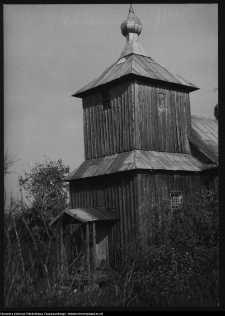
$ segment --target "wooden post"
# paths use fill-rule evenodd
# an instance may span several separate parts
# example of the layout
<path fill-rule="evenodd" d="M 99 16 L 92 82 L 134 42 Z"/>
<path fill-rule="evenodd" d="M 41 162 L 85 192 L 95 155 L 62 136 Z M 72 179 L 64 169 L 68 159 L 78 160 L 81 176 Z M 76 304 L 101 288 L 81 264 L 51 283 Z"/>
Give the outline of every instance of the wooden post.
<path fill-rule="evenodd" d="M 89 224 L 87 221 L 86 226 L 86 245 L 87 261 L 87 268 L 88 284 L 90 281 L 90 255 L 89 240 Z"/>
<path fill-rule="evenodd" d="M 93 230 L 93 272 L 95 278 L 96 272 L 96 227 L 95 222 L 92 222 Z"/>
<path fill-rule="evenodd" d="M 57 268 L 57 274 L 61 273 L 60 272 L 60 244 L 59 239 L 60 241 L 59 234 L 59 230 L 57 226 L 55 233 L 56 241 L 56 252 Z"/>
<path fill-rule="evenodd" d="M 63 250 L 64 252 L 63 245 L 63 223 L 60 224 L 60 229 L 59 244 L 59 254 L 60 268 L 60 272 L 63 273 L 64 271 L 63 260 L 64 262 L 63 257 Z"/>

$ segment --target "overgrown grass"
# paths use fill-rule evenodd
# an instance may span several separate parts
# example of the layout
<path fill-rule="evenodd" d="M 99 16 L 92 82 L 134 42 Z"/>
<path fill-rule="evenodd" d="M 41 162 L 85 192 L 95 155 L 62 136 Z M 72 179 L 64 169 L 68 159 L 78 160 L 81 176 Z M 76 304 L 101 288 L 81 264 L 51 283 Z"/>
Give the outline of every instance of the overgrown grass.
<path fill-rule="evenodd" d="M 171 217 L 167 232 L 161 228 L 151 241 L 142 246 L 137 235 L 135 240 L 121 249 L 117 249 L 117 258 L 116 267 L 112 274 L 112 279 L 96 288 L 84 291 L 82 285 L 69 280 L 66 273 L 59 273 L 55 252 L 56 243 L 54 234 L 47 234 L 48 238 L 41 239 L 37 232 L 29 226 L 29 221 L 22 213 L 18 216 L 9 215 L 5 217 L 4 270 L 4 295 L 6 307 L 31 306 L 35 307 L 50 306 L 128 306 L 132 307 L 149 306 L 218 306 L 218 204 L 212 192 L 208 192 L 205 196 L 195 197 L 195 203 L 186 202 L 184 207 Z M 85 262 L 81 262 L 80 269 L 85 268 Z M 25 222 L 23 227 L 17 223 Z M 26 234 L 23 232 L 27 226 Z"/>

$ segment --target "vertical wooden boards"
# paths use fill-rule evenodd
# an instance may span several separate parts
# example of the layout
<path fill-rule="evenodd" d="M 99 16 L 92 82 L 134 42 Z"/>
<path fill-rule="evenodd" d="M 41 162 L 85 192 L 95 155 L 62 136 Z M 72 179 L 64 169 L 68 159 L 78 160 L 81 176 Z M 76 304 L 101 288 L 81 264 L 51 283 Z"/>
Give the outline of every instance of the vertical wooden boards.
<path fill-rule="evenodd" d="M 121 245 L 123 246 L 125 242 L 125 237 L 124 220 L 124 214 L 122 200 L 122 186 L 121 177 L 117 179 L 118 191 L 119 212 L 120 222 L 120 229 Z"/>
<path fill-rule="evenodd" d="M 99 155 L 102 155 L 102 144 L 101 146 L 102 132 L 100 126 L 100 109 L 101 105 L 100 100 L 100 93 L 96 93 L 95 97 L 96 109 L 96 117 L 95 115 L 96 121 L 96 130 L 97 136 L 96 134 L 97 151 L 95 154 L 96 159 L 97 158 L 99 153 Z"/>
<path fill-rule="evenodd" d="M 86 160 L 87 154 L 87 142 L 86 140 L 88 139 L 87 132 L 87 126 L 86 111 L 86 104 L 85 100 L 87 99 L 83 98 L 82 100 L 83 112 L 83 129 L 84 145 L 84 155 Z"/>
<path fill-rule="evenodd" d="M 140 149 L 139 136 L 140 131 L 139 130 L 139 124 L 138 119 L 139 117 L 138 112 L 139 107 L 138 96 L 138 85 L 136 80 L 135 79 L 134 86 L 134 116 L 135 132 L 135 149 Z"/>
<path fill-rule="evenodd" d="M 127 172 L 129 173 L 111 175 L 104 177 L 89 178 L 72 181 L 71 186 L 71 194 L 73 202 L 73 208 L 84 207 L 89 207 L 104 206 L 110 209 L 115 209 L 120 219 L 120 220 L 117 226 L 119 228 L 118 232 L 119 236 L 114 237 L 123 243 L 127 242 L 133 238 L 133 234 L 136 227 L 138 217 L 137 216 L 137 211 L 135 203 L 137 197 L 136 194 L 134 180 L 134 173 Z"/>
<path fill-rule="evenodd" d="M 104 111 L 102 110 L 101 109 L 100 114 L 101 119 L 100 122 L 101 128 L 103 136 L 102 141 L 102 153 L 103 157 L 105 155 L 107 155 L 106 144 L 105 145 L 106 141 L 106 133 L 105 118 Z"/>
<path fill-rule="evenodd" d="M 190 137 L 191 129 L 191 117 L 190 102 L 190 97 L 188 93 L 186 93 L 186 102 L 187 108 L 186 106 L 187 112 L 187 119 L 188 129 L 189 135 Z"/>
<path fill-rule="evenodd" d="M 181 103 L 183 107 L 183 118 L 184 134 L 184 145 L 185 151 L 186 153 L 190 153 L 189 141 L 188 139 L 189 135 L 188 128 L 187 115 L 186 102 L 185 98 L 185 94 L 184 92 L 181 96 Z"/>
<path fill-rule="evenodd" d="M 106 109 L 108 110 L 104 110 L 103 113 L 104 120 L 105 130 L 105 155 L 109 155 L 109 149 L 110 145 L 109 140 L 109 128 L 108 115 L 108 111 L 110 110 Z"/>
<path fill-rule="evenodd" d="M 127 119 L 127 150 L 132 150 L 133 146 L 132 145 L 132 136 L 131 132 L 132 126 L 132 104 L 131 100 L 132 96 L 131 89 L 131 82 L 129 82 L 127 89 L 127 107 L 126 105 L 127 111 L 127 115 L 126 113 Z"/>
<path fill-rule="evenodd" d="M 181 143 L 182 151 L 183 153 L 187 153 L 186 144 L 187 134 L 185 130 L 184 113 L 183 95 L 183 93 L 179 92 L 178 94 L 179 100 L 179 105 L 180 121 L 180 125 L 181 137 L 182 141 Z"/>
<path fill-rule="evenodd" d="M 122 210 L 124 222 L 124 240 L 126 244 L 128 241 L 128 222 L 127 213 L 128 211 L 126 203 L 126 194 L 127 196 L 126 187 L 125 179 L 122 178 L 121 194 Z"/>
<path fill-rule="evenodd" d="M 102 102 L 101 95 L 102 94 L 98 93 L 98 110 L 97 114 L 98 116 L 99 132 L 100 137 L 99 140 L 99 153 L 97 153 L 97 157 L 105 155 L 104 154 L 104 136 L 102 124 Z"/>
<path fill-rule="evenodd" d="M 146 85 L 146 118 L 147 123 L 146 130 L 146 142 L 147 148 L 152 148 L 150 147 L 151 145 L 152 134 L 151 127 L 151 86 Z"/>
<path fill-rule="evenodd" d="M 64 224 L 60 223 L 60 229 L 59 244 L 59 256 L 60 268 L 60 272 L 63 273 L 64 271 L 64 250 L 63 235 L 63 225 Z"/>
<path fill-rule="evenodd" d="M 111 139 L 112 145 L 111 150 L 111 154 L 115 153 L 116 151 L 116 145 L 115 140 L 116 138 L 115 121 L 114 113 L 115 109 L 115 99 L 113 95 L 110 102 L 111 106 L 110 116 L 111 126 L 111 134 L 112 132 Z"/>
<path fill-rule="evenodd" d="M 86 223 L 86 256 L 87 268 L 88 282 L 89 284 L 90 278 L 90 248 L 89 233 L 89 223 Z"/>
<path fill-rule="evenodd" d="M 132 229 L 131 231 L 132 225 L 132 221 L 131 216 L 132 218 L 131 211 L 131 203 L 130 188 L 130 184 L 132 180 L 131 180 L 129 176 L 125 184 L 125 190 L 126 194 L 125 195 L 126 205 L 127 219 L 128 235 L 128 239 L 129 241 L 133 238 L 131 236 L 132 234 Z"/>
<path fill-rule="evenodd" d="M 96 256 L 96 226 L 95 222 L 92 222 L 92 226 L 93 238 L 93 272 L 95 275 L 96 271 L 96 261 L 97 263 Z"/>
<path fill-rule="evenodd" d="M 141 178 L 140 174 L 137 173 L 135 177 L 135 186 L 137 205 L 137 223 L 136 221 L 137 228 L 137 232 L 141 238 L 143 235 L 142 225 L 143 221 L 142 211 L 143 203 L 143 196 L 141 194 L 141 184 L 140 182 Z"/>
<path fill-rule="evenodd" d="M 118 101 L 119 115 L 119 142 L 120 146 L 119 147 L 119 151 L 122 152 L 123 150 L 123 133 L 124 125 L 120 123 L 124 121 L 123 118 L 123 108 L 124 104 L 123 106 L 122 93 L 122 86 L 120 86 L 119 89 Z"/>
<path fill-rule="evenodd" d="M 113 236 L 114 228 L 114 224 L 112 223 L 107 223 L 107 230 L 108 240 L 109 262 L 109 267 L 114 268 L 115 261 L 114 258 L 115 260 L 114 256 L 115 258 L 114 251 L 114 240 Z"/>
<path fill-rule="evenodd" d="M 119 120 L 118 107 L 117 96 L 114 87 L 113 92 L 113 101 L 112 114 L 113 118 L 114 132 L 113 136 L 114 140 L 114 152 L 119 152 L 119 141 L 118 143 L 119 135 Z"/>
<path fill-rule="evenodd" d="M 141 82 L 139 82 L 138 87 L 138 112 L 137 110 L 138 116 L 138 121 L 139 139 L 139 148 L 142 148 L 143 146 L 143 135 L 144 137 L 143 130 L 143 108 L 142 99 L 143 91 L 142 93 L 143 87 Z"/>
<path fill-rule="evenodd" d="M 110 109 L 103 109 L 101 92 L 97 92 L 92 95 L 84 97 L 83 101 L 84 139 L 85 159 L 110 155 L 120 152 L 136 149 L 171 152 L 186 153 L 190 153 L 188 137 L 190 136 L 191 124 L 190 105 L 189 94 L 185 91 L 153 83 L 138 79 L 126 81 L 110 87 Z"/>
<path fill-rule="evenodd" d="M 166 133 L 167 127 L 163 124 L 165 113 L 165 107 L 164 102 L 165 104 L 164 97 L 164 90 L 160 87 L 158 87 L 157 99 L 158 103 L 158 133 L 159 137 L 158 140 L 159 146 L 158 150 L 161 151 L 165 151 L 166 146 L 165 148 Z"/>
<path fill-rule="evenodd" d="M 178 92 L 179 91 L 175 90 L 175 108 L 176 124 L 176 129 L 177 145 L 177 149 L 179 153 L 182 152 L 182 141 L 180 133 L 180 120 L 179 103 L 179 99 Z"/>
<path fill-rule="evenodd" d="M 112 109 L 112 100 L 110 100 L 110 109 L 108 109 L 108 119 L 109 135 L 109 155 L 112 155 L 114 152 L 114 142 L 113 137 L 114 139 L 113 126 Z"/>
<path fill-rule="evenodd" d="M 121 114 L 122 122 L 125 124 L 121 125 L 122 129 L 122 145 L 121 150 L 122 152 L 126 151 L 126 102 L 125 89 L 125 84 L 124 82 L 122 86 L 121 101 Z"/>
<path fill-rule="evenodd" d="M 135 81 L 131 81 L 131 86 L 130 84 L 131 90 L 131 102 L 132 116 L 130 118 L 131 126 L 130 130 L 131 136 L 131 149 L 135 149 L 136 147 L 136 133 L 135 116 Z"/>
<path fill-rule="evenodd" d="M 166 151 L 167 147 L 167 131 L 168 129 L 166 123 L 167 123 L 166 116 L 167 111 L 166 110 L 166 90 L 164 89 L 161 90 L 162 96 L 162 101 L 161 99 L 162 107 L 162 117 L 161 121 L 162 127 L 162 150 L 165 151 Z"/>
<path fill-rule="evenodd" d="M 142 136 L 142 148 L 145 150 L 149 149 L 148 148 L 148 139 L 147 122 L 147 101 L 146 91 L 147 89 L 146 84 L 143 84 L 142 87 L 142 96 L 141 100 L 142 108 L 142 127 L 143 131 Z"/>
<path fill-rule="evenodd" d="M 166 89 L 164 89 L 165 93 L 165 127 L 170 127 L 170 110 L 169 95 L 169 91 Z M 171 147 L 170 142 L 171 129 L 170 128 L 166 128 L 166 142 L 165 151 L 168 153 Z"/>
<path fill-rule="evenodd" d="M 201 173 L 189 172 L 151 171 L 145 171 L 132 171 L 90 178 L 75 180 L 70 182 L 72 207 L 74 208 L 81 207 L 89 207 L 104 206 L 110 209 L 115 208 L 118 216 L 120 217 L 120 221 L 114 225 L 113 234 L 114 242 L 118 242 L 119 246 L 125 245 L 135 238 L 138 231 L 142 237 L 144 241 L 153 235 L 154 227 L 159 226 L 167 220 L 160 206 L 161 202 L 168 199 L 168 206 L 170 206 L 170 192 L 176 191 L 181 192 L 185 195 L 189 193 L 194 194 L 204 189 L 213 189 L 216 181 L 217 173 L 213 170 Z M 111 242 L 108 235 L 104 242 L 105 247 L 109 247 L 110 253 Z M 106 257 L 104 260 L 111 260 Z"/>
<path fill-rule="evenodd" d="M 153 148 L 154 151 L 156 147 L 155 132 L 157 130 L 155 124 L 156 122 L 154 118 L 155 118 L 155 88 L 156 87 L 152 86 L 151 91 L 151 114 L 150 118 L 151 120 L 150 122 L 152 135 L 151 138 L 151 143 L 150 148 Z"/>

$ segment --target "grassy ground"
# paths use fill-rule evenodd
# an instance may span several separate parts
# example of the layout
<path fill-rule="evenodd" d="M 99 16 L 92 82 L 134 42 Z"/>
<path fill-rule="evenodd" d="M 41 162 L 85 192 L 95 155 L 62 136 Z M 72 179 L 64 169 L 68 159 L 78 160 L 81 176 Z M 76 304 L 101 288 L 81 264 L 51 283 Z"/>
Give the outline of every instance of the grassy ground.
<path fill-rule="evenodd" d="M 54 255 L 54 239 L 46 241 L 37 239 L 37 232 L 29 230 L 31 238 L 27 242 L 22 239 L 20 229 L 13 220 L 5 220 L 4 267 L 4 291 L 5 307 L 19 307 L 24 306 L 35 307 L 60 306 L 64 307 L 89 306 L 117 306 L 121 307 L 162 306 L 217 306 L 219 297 L 218 288 L 218 203 L 207 197 L 199 201 L 193 208 L 189 205 L 174 217 L 166 236 L 167 239 L 157 237 L 141 248 L 138 237 L 122 250 L 118 248 L 116 267 L 111 280 L 87 291 L 81 285 L 68 280 L 65 275 L 59 276 Z M 85 268 L 85 265 L 79 268 Z"/>

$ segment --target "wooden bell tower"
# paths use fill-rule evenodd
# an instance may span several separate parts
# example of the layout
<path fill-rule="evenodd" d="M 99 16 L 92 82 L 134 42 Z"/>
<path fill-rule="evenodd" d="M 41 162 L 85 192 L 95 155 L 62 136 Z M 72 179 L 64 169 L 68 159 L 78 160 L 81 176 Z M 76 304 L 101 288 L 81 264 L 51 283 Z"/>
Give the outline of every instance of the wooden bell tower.
<path fill-rule="evenodd" d="M 188 138 L 190 136 L 191 120 L 189 92 L 199 89 L 197 87 L 168 71 L 146 54 L 138 39 L 142 29 L 142 24 L 135 15 L 131 4 L 127 19 L 121 25 L 121 29 L 122 35 L 126 37 L 126 44 L 120 57 L 117 62 L 110 67 L 97 79 L 87 86 L 75 93 L 74 96 L 82 98 L 83 104 L 85 159 L 95 158 L 137 149 L 176 153 L 190 153 Z"/>
<path fill-rule="evenodd" d="M 83 110 L 85 161 L 64 180 L 70 182 L 70 192 L 71 208 L 104 207 L 115 212 L 120 219 L 113 229 L 113 235 L 120 245 L 125 244 L 135 238 L 136 231 L 140 234 L 143 242 L 153 234 L 153 227 L 157 222 L 160 227 L 163 220 L 163 215 L 160 205 L 162 201 L 168 201 L 168 206 L 172 209 L 178 207 L 184 195 L 213 186 L 215 167 L 214 163 L 206 165 L 193 156 L 190 151 L 189 140 L 191 133 L 191 117 L 189 93 L 200 88 L 167 70 L 161 65 L 146 54 L 138 39 L 142 29 L 142 24 L 135 14 L 131 5 L 126 19 L 121 25 L 121 33 L 126 39 L 125 46 L 118 60 L 98 77 L 73 95 L 82 99 Z M 209 170 L 207 175 L 205 169 Z"/>

